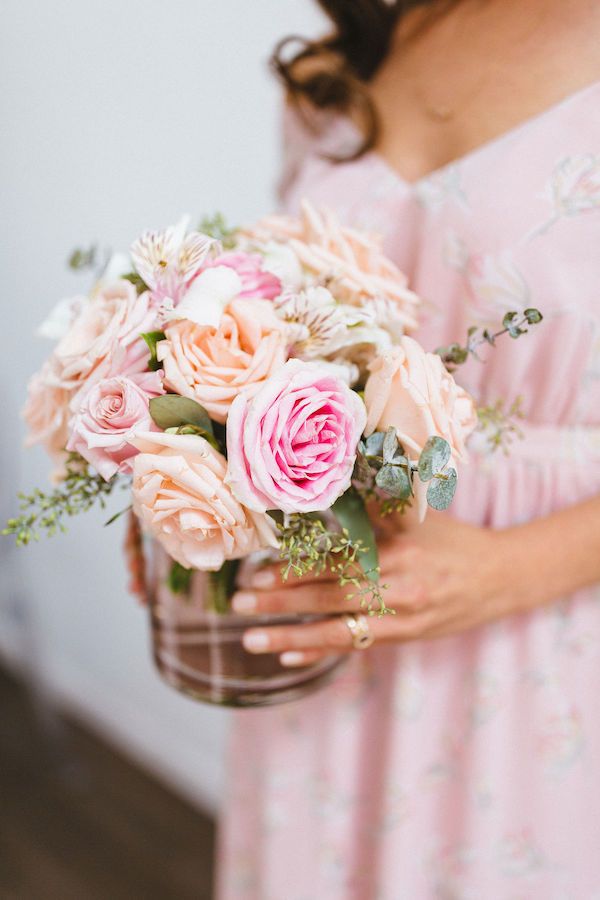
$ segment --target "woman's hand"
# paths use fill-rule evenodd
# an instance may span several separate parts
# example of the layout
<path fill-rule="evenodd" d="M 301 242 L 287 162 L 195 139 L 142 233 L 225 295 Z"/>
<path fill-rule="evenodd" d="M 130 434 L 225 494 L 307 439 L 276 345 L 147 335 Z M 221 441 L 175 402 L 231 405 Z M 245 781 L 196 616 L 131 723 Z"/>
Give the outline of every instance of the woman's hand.
<path fill-rule="evenodd" d="M 422 526 L 408 519 L 394 520 L 379 545 L 382 584 L 386 584 L 385 601 L 396 613 L 368 619 L 369 626 L 377 642 L 406 641 L 439 637 L 468 629 L 524 608 L 519 583 L 521 566 L 517 540 L 513 534 L 519 530 L 495 531 L 458 522 L 445 515 L 430 512 Z M 256 572 L 249 590 L 240 591 L 232 600 L 235 611 L 248 615 L 264 613 L 332 613 L 328 620 L 311 624 L 249 629 L 243 638 L 247 651 L 256 653 L 279 652 L 285 665 L 304 665 L 328 653 L 353 649 L 351 634 L 341 615 L 361 611 L 359 602 L 346 599 L 352 588 L 341 589 L 332 576 L 292 578 L 283 583 L 279 573 L 281 567 L 276 565 Z"/>

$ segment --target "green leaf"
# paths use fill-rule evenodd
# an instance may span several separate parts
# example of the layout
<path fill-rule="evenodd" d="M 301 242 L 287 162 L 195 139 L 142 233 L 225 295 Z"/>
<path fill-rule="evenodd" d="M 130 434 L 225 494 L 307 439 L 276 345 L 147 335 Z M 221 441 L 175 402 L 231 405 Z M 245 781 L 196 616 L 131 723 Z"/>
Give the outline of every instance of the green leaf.
<path fill-rule="evenodd" d="M 121 276 L 123 280 L 129 281 L 136 289 L 139 296 L 146 291 L 149 290 L 148 286 L 137 272 L 131 272 Z"/>
<path fill-rule="evenodd" d="M 128 512 L 132 509 L 132 504 L 128 505 L 128 506 L 112 515 L 104 524 L 104 528 L 112 524 L 120 518 L 124 514 Z"/>
<path fill-rule="evenodd" d="M 543 317 L 540 311 L 534 308 L 525 309 L 523 314 L 529 324 L 537 324 L 542 321 Z"/>
<path fill-rule="evenodd" d="M 358 555 L 360 564 L 367 577 L 372 581 L 379 582 L 379 566 L 377 546 L 374 532 L 363 500 L 357 492 L 351 488 L 334 503 L 332 510 L 342 528 L 346 530 L 351 541 L 355 543 L 360 541 L 361 551 Z"/>
<path fill-rule="evenodd" d="M 158 342 L 166 339 L 165 333 L 161 331 L 151 331 L 153 332 L 141 333 L 141 336 L 146 343 L 150 351 L 149 370 L 156 371 L 162 367 L 162 363 L 158 361 L 157 356 L 157 350 L 156 350 Z"/>
<path fill-rule="evenodd" d="M 368 461 L 364 455 L 359 452 L 356 457 L 353 475 L 353 477 L 362 482 L 367 482 L 371 475 L 371 468 Z"/>
<path fill-rule="evenodd" d="M 449 345 L 440 347 L 435 350 L 436 354 L 442 357 L 445 362 L 455 365 L 460 365 L 466 362 L 469 354 L 468 349 L 455 342 Z"/>
<path fill-rule="evenodd" d="M 385 435 L 381 432 L 374 432 L 365 440 L 366 456 L 371 457 L 382 457 L 383 453 L 383 446 Z"/>
<path fill-rule="evenodd" d="M 407 500 L 411 497 L 413 492 L 409 475 L 406 468 L 400 466 L 387 464 L 383 466 L 376 475 L 375 482 L 378 487 L 395 498 L 403 500 Z"/>
<path fill-rule="evenodd" d="M 444 510 L 448 508 L 455 494 L 457 483 L 457 473 L 454 468 L 450 468 L 446 473 L 435 475 L 429 485 L 426 496 L 429 506 L 437 510 Z"/>
<path fill-rule="evenodd" d="M 382 446 L 383 463 L 389 463 L 391 462 L 398 447 L 398 442 L 396 430 L 393 426 L 390 426 L 385 433 Z"/>
<path fill-rule="evenodd" d="M 451 454 L 451 449 L 447 441 L 438 436 L 432 436 L 425 444 L 421 453 L 418 464 L 418 473 L 421 481 L 425 482 L 429 481 L 438 473 L 442 472 L 450 458 Z"/>
<path fill-rule="evenodd" d="M 98 249 L 96 245 L 92 245 L 89 249 L 77 248 L 73 250 L 68 260 L 68 267 L 75 271 L 79 271 L 88 268 L 92 268 L 96 265 L 97 259 L 97 251 Z"/>
<path fill-rule="evenodd" d="M 511 311 L 506 313 L 502 320 L 503 327 L 507 330 L 510 337 L 514 339 L 518 338 L 521 334 L 525 333 L 525 329 L 521 328 L 519 324 L 518 312 Z"/>
<path fill-rule="evenodd" d="M 167 579 L 167 584 L 171 592 L 175 594 L 188 594 L 190 590 L 193 570 L 186 568 L 176 561 L 173 561 Z"/>
<path fill-rule="evenodd" d="M 149 405 L 150 415 L 157 426 L 164 430 L 190 425 L 212 437 L 214 434 L 211 420 L 206 410 L 194 400 L 174 394 L 166 394 L 150 400 Z"/>
<path fill-rule="evenodd" d="M 208 584 L 208 600 L 214 612 L 221 614 L 227 614 L 230 610 L 230 601 L 235 591 L 235 583 L 240 563 L 240 560 L 226 560 L 217 572 L 207 572 Z"/>

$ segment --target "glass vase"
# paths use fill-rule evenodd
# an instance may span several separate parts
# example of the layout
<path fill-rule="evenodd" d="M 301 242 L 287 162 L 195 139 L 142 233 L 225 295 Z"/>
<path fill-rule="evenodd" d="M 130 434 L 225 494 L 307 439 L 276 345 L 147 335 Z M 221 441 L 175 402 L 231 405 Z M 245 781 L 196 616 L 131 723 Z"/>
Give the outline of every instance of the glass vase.
<path fill-rule="evenodd" d="M 306 623 L 322 620 L 325 616 L 305 615 L 271 615 L 243 616 L 232 611 L 229 602 L 236 581 L 224 590 L 223 579 L 217 580 L 212 573 L 193 571 L 189 588 L 185 593 L 173 593 L 168 586 L 168 577 L 172 561 L 159 545 L 154 543 L 151 550 L 151 564 L 146 573 L 151 623 L 154 662 L 164 680 L 178 690 L 197 700 L 216 705 L 239 707 L 267 706 L 300 698 L 327 683 L 345 657 L 333 654 L 318 662 L 300 668 L 287 668 L 281 665 L 277 654 L 251 654 L 244 649 L 241 638 L 249 627 Z M 265 561 L 265 555 L 243 561 L 244 576 Z"/>

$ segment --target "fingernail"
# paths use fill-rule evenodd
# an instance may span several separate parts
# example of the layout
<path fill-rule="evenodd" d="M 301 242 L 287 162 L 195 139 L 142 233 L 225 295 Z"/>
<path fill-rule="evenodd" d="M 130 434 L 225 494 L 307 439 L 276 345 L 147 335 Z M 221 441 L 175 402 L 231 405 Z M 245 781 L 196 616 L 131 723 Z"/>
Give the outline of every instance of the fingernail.
<path fill-rule="evenodd" d="M 268 569 L 260 570 L 254 573 L 250 579 L 251 586 L 263 589 L 267 589 L 273 587 L 276 582 L 276 577 L 274 572 Z"/>
<path fill-rule="evenodd" d="M 251 653 L 259 653 L 267 651 L 270 643 L 269 638 L 266 632 L 256 631 L 244 633 L 242 641 L 244 648 Z"/>
<path fill-rule="evenodd" d="M 303 665 L 305 662 L 305 658 L 303 653 L 298 651 L 288 651 L 280 654 L 280 661 L 282 665 L 291 667 Z"/>
<path fill-rule="evenodd" d="M 256 610 L 256 598 L 254 594 L 247 592 L 237 592 L 232 599 L 232 607 L 235 612 L 243 614 L 253 612 Z"/>

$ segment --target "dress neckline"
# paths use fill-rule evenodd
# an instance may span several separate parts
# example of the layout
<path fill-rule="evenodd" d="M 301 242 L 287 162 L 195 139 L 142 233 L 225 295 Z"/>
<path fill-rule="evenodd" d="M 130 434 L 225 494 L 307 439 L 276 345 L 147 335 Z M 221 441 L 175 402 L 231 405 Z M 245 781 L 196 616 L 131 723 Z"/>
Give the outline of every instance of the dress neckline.
<path fill-rule="evenodd" d="M 412 192 L 429 181 L 440 177 L 453 169 L 481 156 L 491 149 L 499 147 L 505 142 L 520 135 L 531 127 L 553 116 L 559 111 L 592 93 L 596 90 L 600 90 L 600 78 L 575 91 L 541 111 L 532 115 L 506 130 L 414 180 L 410 180 L 403 176 L 391 162 L 377 149 L 368 150 L 361 159 L 365 160 L 369 159 L 383 168 L 400 185 Z M 339 120 L 348 131 L 358 139 L 360 137 L 358 128 L 348 116 L 340 116 Z"/>

